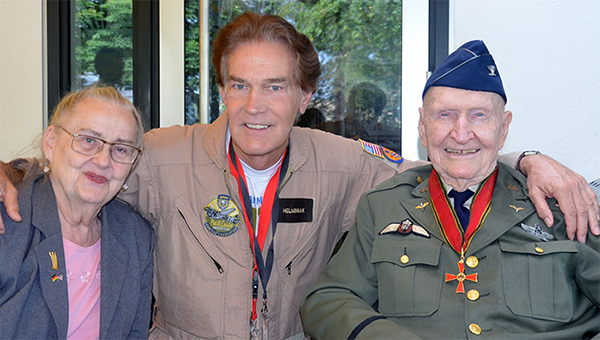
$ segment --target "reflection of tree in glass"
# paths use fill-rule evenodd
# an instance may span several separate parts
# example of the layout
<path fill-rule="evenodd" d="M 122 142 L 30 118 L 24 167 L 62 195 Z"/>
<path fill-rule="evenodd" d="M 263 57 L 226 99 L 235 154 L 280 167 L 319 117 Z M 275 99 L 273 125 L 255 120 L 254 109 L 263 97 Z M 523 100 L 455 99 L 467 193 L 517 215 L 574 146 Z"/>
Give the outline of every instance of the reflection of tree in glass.
<path fill-rule="evenodd" d="M 200 73 L 199 26 L 199 10 L 200 2 L 197 0 L 185 0 L 185 4 L 184 8 L 185 14 L 184 30 L 185 44 L 185 124 L 193 124 L 199 121 L 199 101 L 200 87 L 199 85 Z"/>
<path fill-rule="evenodd" d="M 110 47 L 103 47 L 97 52 L 94 64 L 96 71 L 99 76 L 99 80 L 104 84 L 114 86 L 118 88 L 120 87 L 125 65 L 123 59 L 123 52 L 117 49 Z"/>
<path fill-rule="evenodd" d="M 295 125 L 301 127 L 305 127 L 314 128 L 319 125 L 325 122 L 325 118 L 322 112 L 317 108 L 308 108 L 298 119 Z"/>
<path fill-rule="evenodd" d="M 348 97 L 346 118 L 350 120 L 359 121 L 364 124 L 367 124 L 372 121 L 377 119 L 381 116 L 382 112 L 385 107 L 387 99 L 383 90 L 371 83 L 363 82 L 355 86 L 351 89 Z"/>
<path fill-rule="evenodd" d="M 400 127 L 401 59 L 401 32 L 402 4 L 401 0 L 374 1 L 370 0 L 330 0 L 326 1 L 308 0 L 223 0 L 211 2 L 209 9 L 209 34 L 212 40 L 219 28 L 236 16 L 246 11 L 275 14 L 284 17 L 312 40 L 319 54 L 323 70 L 317 91 L 313 96 L 311 106 L 320 109 L 327 118 L 339 120 L 345 116 L 346 84 L 354 84 L 365 81 L 376 82 L 387 95 L 387 103 L 382 120 L 393 127 Z M 211 79 L 209 112 L 210 122 L 218 117 L 220 105 L 218 90 Z M 187 52 L 187 41 L 198 41 L 197 35 L 186 34 L 186 63 L 191 61 L 190 67 L 186 66 L 186 79 L 199 76 L 197 69 L 191 69 L 198 64 Z M 186 0 L 186 25 L 198 23 L 198 0 Z M 212 80 L 214 72 L 211 66 L 210 71 Z M 188 11 L 188 7 L 194 10 Z"/>
<path fill-rule="evenodd" d="M 131 87 L 133 80 L 132 68 L 133 69 L 131 52 L 132 48 L 132 0 L 76 0 L 75 27 L 75 41 L 79 42 L 79 46 L 76 46 L 76 72 L 83 77 L 88 77 L 97 73 L 95 64 L 96 56 L 102 48 L 112 48 L 120 51 L 123 63 L 123 73 L 119 85 Z"/>
<path fill-rule="evenodd" d="M 282 9 L 284 17 L 291 18 L 296 27 L 310 38 L 319 52 L 323 68 L 323 73 L 318 88 L 327 90 L 315 93 L 313 103 L 325 113 L 327 117 L 336 120 L 342 120 L 348 110 L 344 107 L 347 95 L 345 87 L 349 84 L 357 84 L 365 81 L 375 83 L 387 94 L 386 117 L 382 118 L 388 120 L 387 115 L 398 119 L 398 123 L 392 125 L 399 126 L 400 115 L 401 71 L 402 2 L 398 0 L 375 1 L 369 0 L 330 0 L 328 1 L 309 1 L 302 3 L 295 1 L 285 1 L 289 4 Z"/>
<path fill-rule="evenodd" d="M 345 118 L 341 120 L 326 122 L 315 127 L 320 129 L 354 139 L 361 139 L 378 144 L 395 151 L 400 152 L 401 146 L 401 132 L 399 128 L 387 125 L 382 120 L 383 110 L 386 106 L 386 94 L 382 89 L 371 83 L 363 82 L 352 87 L 349 94 L 347 104 L 347 112 Z"/>

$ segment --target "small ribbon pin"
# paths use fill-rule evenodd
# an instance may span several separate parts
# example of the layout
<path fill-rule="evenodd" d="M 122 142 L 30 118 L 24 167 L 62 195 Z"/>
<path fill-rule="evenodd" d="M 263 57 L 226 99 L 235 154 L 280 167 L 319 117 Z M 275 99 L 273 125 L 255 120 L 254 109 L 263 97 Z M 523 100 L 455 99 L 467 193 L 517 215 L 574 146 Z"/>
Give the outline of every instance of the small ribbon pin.
<path fill-rule="evenodd" d="M 425 203 L 420 203 L 419 205 L 414 208 L 416 209 L 423 210 L 424 212 L 424 208 L 429 205 L 429 202 L 423 202 Z"/>
<path fill-rule="evenodd" d="M 58 270 L 58 262 L 56 252 L 49 252 L 49 253 L 51 260 L 52 265 L 51 269 L 54 270 Z"/>
<path fill-rule="evenodd" d="M 515 209 L 515 212 L 518 212 L 525 209 L 521 207 L 518 207 L 514 205 L 510 204 L 512 205 L 509 205 L 510 208 Z"/>

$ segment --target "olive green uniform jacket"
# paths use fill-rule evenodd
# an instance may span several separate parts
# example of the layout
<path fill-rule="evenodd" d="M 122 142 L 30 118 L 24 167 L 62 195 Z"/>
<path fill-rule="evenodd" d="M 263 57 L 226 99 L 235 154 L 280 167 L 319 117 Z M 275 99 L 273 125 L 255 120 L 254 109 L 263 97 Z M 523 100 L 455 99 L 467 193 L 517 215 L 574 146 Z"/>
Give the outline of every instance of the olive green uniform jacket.
<path fill-rule="evenodd" d="M 564 219 L 554 202 L 550 202 L 556 223 L 549 229 L 537 215 L 527 193 L 524 176 L 500 164 L 498 178 L 494 188 L 490 211 L 481 228 L 474 236 L 465 254 L 466 264 L 465 275 L 478 273 L 477 282 L 464 280 L 465 293 L 456 293 L 458 281 L 445 281 L 446 273 L 457 275 L 460 255 L 445 243 L 431 208 L 428 190 L 431 166 L 420 167 L 395 176 L 361 197 L 357 212 L 357 225 L 352 229 L 340 251 L 330 262 L 300 308 L 305 330 L 315 338 L 398 338 L 572 338 L 592 337 L 600 333 L 600 261 L 598 237 L 589 234 L 587 244 L 567 240 Z M 406 220 L 425 229 L 428 235 L 390 233 L 378 234 L 388 225 Z M 531 227 L 542 226 L 536 233 Z M 418 176 L 424 179 L 419 185 Z"/>

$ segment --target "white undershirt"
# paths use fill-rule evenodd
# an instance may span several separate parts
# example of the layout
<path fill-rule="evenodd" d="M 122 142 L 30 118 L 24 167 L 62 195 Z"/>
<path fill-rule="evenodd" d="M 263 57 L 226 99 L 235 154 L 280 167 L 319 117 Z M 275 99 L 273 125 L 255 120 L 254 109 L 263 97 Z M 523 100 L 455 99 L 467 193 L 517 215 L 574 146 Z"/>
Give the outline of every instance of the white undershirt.
<path fill-rule="evenodd" d="M 255 235 L 258 235 L 258 228 L 260 216 L 260 210 L 266 188 L 270 180 L 276 173 L 282 161 L 283 155 L 276 164 L 265 170 L 255 170 L 238 158 L 243 167 L 249 194 L 251 200 L 253 217 L 254 223 Z"/>
<path fill-rule="evenodd" d="M 270 180 L 276 173 L 283 160 L 283 154 L 276 164 L 264 170 L 256 170 L 252 168 L 244 162 L 238 157 L 243 169 L 245 175 L 246 183 L 251 201 L 255 235 L 258 235 L 258 229 L 260 214 L 260 210 L 266 188 Z M 230 132 L 228 127 L 227 132 L 226 141 L 226 151 L 228 154 L 230 139 Z"/>

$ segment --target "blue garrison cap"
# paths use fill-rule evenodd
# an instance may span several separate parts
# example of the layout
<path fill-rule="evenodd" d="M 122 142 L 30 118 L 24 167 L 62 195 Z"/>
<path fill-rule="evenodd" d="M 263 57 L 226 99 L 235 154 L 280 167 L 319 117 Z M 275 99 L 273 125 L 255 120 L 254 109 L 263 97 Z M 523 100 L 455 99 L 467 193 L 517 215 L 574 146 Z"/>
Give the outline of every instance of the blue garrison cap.
<path fill-rule="evenodd" d="M 446 58 L 437 68 L 428 79 L 423 92 L 423 99 L 431 86 L 444 86 L 467 90 L 493 92 L 499 94 L 507 103 L 507 98 L 504 89 L 501 78 L 493 58 L 483 41 L 479 40 L 473 40 L 464 44 Z"/>

